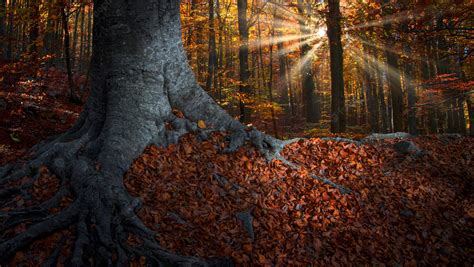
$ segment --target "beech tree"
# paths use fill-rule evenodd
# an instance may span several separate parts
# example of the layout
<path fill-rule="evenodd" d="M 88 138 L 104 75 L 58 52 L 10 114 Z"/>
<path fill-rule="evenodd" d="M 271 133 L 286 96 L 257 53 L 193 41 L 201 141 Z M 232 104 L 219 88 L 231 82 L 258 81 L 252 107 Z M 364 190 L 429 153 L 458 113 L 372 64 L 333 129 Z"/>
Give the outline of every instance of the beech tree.
<path fill-rule="evenodd" d="M 229 263 L 225 260 L 207 260 L 177 255 L 160 247 L 153 232 L 144 225 L 134 211 L 140 207 L 140 200 L 132 198 L 123 186 L 123 176 L 133 161 L 150 145 L 165 146 L 178 142 L 179 137 L 188 132 L 197 132 L 202 139 L 212 130 L 228 131 L 230 135 L 228 147 L 223 152 L 233 152 L 249 140 L 269 159 L 278 156 L 284 142 L 265 135 L 256 130 L 249 130 L 226 113 L 198 84 L 187 61 L 181 38 L 179 0 L 108 1 L 98 0 L 94 2 L 93 48 L 91 67 L 91 95 L 77 123 L 63 135 L 47 141 L 35 147 L 33 158 L 25 164 L 8 165 L 0 168 L 0 186 L 36 173 L 41 166 L 46 166 L 62 180 L 62 187 L 53 198 L 36 207 L 2 213 L 2 217 L 6 217 L 6 227 L 11 228 L 25 221 L 35 222 L 24 232 L 5 240 L 0 240 L 0 262 L 6 262 L 17 251 L 25 247 L 37 238 L 72 226 L 76 226 L 76 239 L 69 263 L 73 266 L 91 265 L 91 258 L 96 266 L 111 265 L 126 266 L 131 256 L 145 257 L 148 263 L 153 265 L 172 264 L 191 266 L 204 266 Z M 59 205 L 60 200 L 70 192 L 74 197 L 73 203 L 59 213 L 49 214 L 50 209 Z M 0 201 L 22 192 L 24 187 L 0 189 Z M 128 234 L 133 234 L 143 241 L 138 247 L 131 247 L 127 243 Z M 175 110 L 181 111 L 185 117 L 174 115 Z M 208 126 L 204 131 L 203 122 Z"/>
<path fill-rule="evenodd" d="M 250 87 L 248 84 L 250 76 L 249 65 L 249 51 L 248 47 L 249 39 L 249 32 L 247 16 L 247 7 L 248 5 L 247 0 L 238 0 L 237 4 L 238 6 L 238 24 L 240 41 L 239 52 L 239 62 L 240 70 L 239 68 L 240 78 L 239 93 L 241 94 L 239 103 L 240 115 L 240 122 L 248 122 L 250 117 L 249 111 L 245 104 L 245 100 L 250 92 Z"/>
<path fill-rule="evenodd" d="M 334 134 L 346 131 L 346 117 L 345 104 L 344 87 L 343 64 L 343 49 L 341 39 L 342 32 L 340 23 L 341 19 L 340 4 L 340 0 L 328 0 L 328 12 L 326 21 L 327 25 L 327 31 L 330 47 L 331 86 L 331 130 Z"/>

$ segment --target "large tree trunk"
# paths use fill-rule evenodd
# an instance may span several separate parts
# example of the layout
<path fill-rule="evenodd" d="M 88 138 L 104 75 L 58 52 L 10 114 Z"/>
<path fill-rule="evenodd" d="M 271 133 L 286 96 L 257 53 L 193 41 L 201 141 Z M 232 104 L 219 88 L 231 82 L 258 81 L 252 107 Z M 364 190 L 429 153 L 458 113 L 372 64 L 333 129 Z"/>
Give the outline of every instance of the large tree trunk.
<path fill-rule="evenodd" d="M 343 50 L 341 40 L 341 30 L 340 21 L 341 19 L 340 4 L 339 0 L 328 0 L 329 8 L 329 12 L 327 16 L 327 33 L 329 40 L 330 51 L 331 79 L 331 131 L 334 133 L 340 133 L 345 131 L 346 125 L 345 99 L 344 92 L 343 61 Z"/>
<path fill-rule="evenodd" d="M 61 178 L 63 187 L 57 197 L 31 210 L 25 210 L 7 219 L 12 227 L 29 219 L 34 223 L 26 231 L 6 240 L 0 240 L 0 263 L 8 262 L 9 258 L 37 238 L 76 225 L 76 241 L 69 263 L 73 266 L 89 265 L 92 258 L 97 266 L 109 265 L 126 266 L 131 256 L 144 257 L 150 265 L 161 266 L 165 263 L 178 264 L 189 266 L 206 266 L 215 263 L 192 257 L 179 256 L 161 248 L 155 238 L 155 234 L 144 225 L 134 212 L 140 201 L 131 197 L 123 186 L 123 176 L 135 158 L 139 156 L 148 145 L 154 144 L 162 146 L 177 142 L 180 136 L 189 131 L 201 131 L 200 136 L 206 135 L 206 131 L 198 129 L 196 122 L 203 119 L 210 129 L 226 130 L 232 133 L 227 151 L 234 151 L 247 140 L 253 140 L 259 149 L 275 147 L 278 141 L 255 131 L 245 131 L 244 126 L 233 119 L 216 104 L 197 83 L 190 67 L 182 44 L 179 7 L 179 0 L 149 0 L 135 1 L 95 1 L 91 88 L 91 95 L 76 125 L 63 135 L 38 146 L 32 160 L 24 166 L 7 166 L 0 169 L 0 184 L 2 188 L 6 183 L 29 175 L 44 165 Z M 59 203 L 63 196 L 70 191 L 75 198 L 72 204 L 59 213 L 50 215 L 48 211 Z M 130 232 L 144 241 L 139 246 L 130 248 L 126 241 Z M 5 198 L 15 194 L 2 192 L 0 196 L 0 204 L 5 204 Z M 176 117 L 172 110 L 180 110 L 185 114 L 185 118 Z"/>

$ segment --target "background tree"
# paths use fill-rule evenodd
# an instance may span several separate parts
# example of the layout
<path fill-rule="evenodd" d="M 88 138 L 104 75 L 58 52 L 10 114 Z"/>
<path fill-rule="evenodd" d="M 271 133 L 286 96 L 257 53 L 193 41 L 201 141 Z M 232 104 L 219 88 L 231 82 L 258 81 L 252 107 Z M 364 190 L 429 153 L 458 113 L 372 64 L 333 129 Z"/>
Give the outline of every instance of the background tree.
<path fill-rule="evenodd" d="M 341 25 L 340 0 L 328 0 L 328 11 L 326 20 L 327 24 L 327 33 L 329 41 L 330 50 L 331 66 L 331 131 L 335 133 L 345 132 L 346 128 L 346 121 L 345 100 L 344 91 L 343 56 L 343 49 L 341 39 Z"/>

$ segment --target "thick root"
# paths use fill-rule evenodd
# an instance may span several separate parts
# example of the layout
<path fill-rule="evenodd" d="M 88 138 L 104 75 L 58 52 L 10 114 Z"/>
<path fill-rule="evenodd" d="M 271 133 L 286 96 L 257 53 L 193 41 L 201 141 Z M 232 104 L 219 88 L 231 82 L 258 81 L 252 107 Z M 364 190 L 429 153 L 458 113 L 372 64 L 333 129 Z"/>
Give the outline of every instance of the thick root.
<path fill-rule="evenodd" d="M 197 266 L 231 266 L 232 262 L 228 260 L 211 260 L 182 256 L 162 248 L 155 238 L 156 234 L 145 226 L 136 213 L 140 206 L 140 200 L 132 198 L 123 186 L 122 177 L 116 177 L 101 170 L 101 166 L 91 158 L 83 156 L 95 154 L 84 150 L 91 142 L 98 142 L 89 131 L 79 130 L 86 134 L 74 140 L 62 137 L 56 139 L 38 148 L 38 152 L 31 161 L 23 165 L 10 165 L 0 169 L 1 178 L 0 183 L 6 185 L 19 181 L 25 177 L 37 176 L 39 167 L 45 166 L 61 180 L 61 186 L 54 196 L 39 205 L 0 213 L 0 227 L 2 234 L 0 238 L 0 264 L 6 264 L 19 251 L 26 248 L 34 241 L 63 229 L 75 229 L 76 240 L 67 264 L 74 266 L 85 266 L 93 264 L 126 266 L 134 259 L 145 258 L 150 265 Z M 198 129 L 197 124 L 174 116 L 170 116 L 168 129 L 163 125 L 161 134 L 167 137 L 161 145 L 167 145 L 178 141 L 180 136 L 188 132 L 196 131 L 205 136 L 206 131 Z M 26 198 L 32 182 L 0 191 L 0 205 L 6 206 L 15 202 L 15 197 L 19 195 Z M 72 194 L 74 198 L 72 204 L 55 214 L 51 214 L 50 210 L 59 206 L 63 198 Z M 11 234 L 19 224 L 27 224 L 27 230 L 11 237 Z M 59 249 L 44 264 L 55 265 Z M 140 244 L 131 244 L 129 240 L 132 235 Z"/>

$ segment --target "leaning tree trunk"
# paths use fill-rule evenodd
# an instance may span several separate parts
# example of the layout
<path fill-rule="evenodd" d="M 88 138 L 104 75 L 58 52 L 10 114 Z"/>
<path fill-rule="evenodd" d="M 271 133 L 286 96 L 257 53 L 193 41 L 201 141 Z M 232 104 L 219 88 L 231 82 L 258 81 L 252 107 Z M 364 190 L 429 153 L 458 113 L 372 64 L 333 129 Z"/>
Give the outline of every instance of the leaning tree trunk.
<path fill-rule="evenodd" d="M 141 201 L 131 197 L 124 187 L 123 176 L 133 161 L 151 144 L 162 146 L 177 142 L 180 136 L 191 131 L 201 131 L 199 137 L 207 133 L 197 127 L 196 121 L 203 119 L 210 128 L 231 132 L 229 145 L 225 151 L 234 151 L 249 139 L 268 157 L 279 155 L 283 142 L 264 135 L 255 130 L 245 131 L 244 126 L 233 119 L 216 104 L 197 83 L 190 67 L 182 44 L 179 7 L 179 0 L 147 0 L 137 1 L 115 0 L 111 1 L 96 1 L 94 10 L 93 49 L 91 72 L 91 95 L 77 123 L 67 133 L 36 147 L 33 159 L 24 165 L 11 165 L 0 168 L 0 188 L 7 183 L 32 174 L 41 166 L 45 166 L 62 179 L 63 186 L 55 197 L 36 207 L 18 211 L 0 212 L 3 222 L 0 229 L 10 228 L 26 221 L 31 223 L 27 230 L 11 238 L 0 235 L 0 264 L 6 263 L 19 250 L 38 238 L 72 226 L 76 227 L 76 241 L 68 265 L 77 266 L 91 265 L 89 259 L 94 259 L 96 265 L 127 265 L 132 255 L 145 257 L 151 266 L 165 263 L 207 266 L 217 262 L 173 254 L 160 247 L 153 232 L 147 228 L 135 213 Z M 0 204 L 4 204 L 18 194 L 26 194 L 26 188 L 0 189 Z M 72 203 L 58 214 L 49 214 L 50 209 L 59 205 L 63 197 L 70 193 L 75 197 Z M 126 240 L 131 232 L 143 241 L 138 247 L 131 247 Z M 178 118 L 172 113 L 176 109 L 182 111 L 186 118 Z"/>

